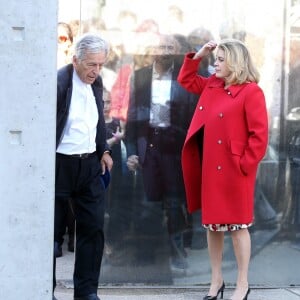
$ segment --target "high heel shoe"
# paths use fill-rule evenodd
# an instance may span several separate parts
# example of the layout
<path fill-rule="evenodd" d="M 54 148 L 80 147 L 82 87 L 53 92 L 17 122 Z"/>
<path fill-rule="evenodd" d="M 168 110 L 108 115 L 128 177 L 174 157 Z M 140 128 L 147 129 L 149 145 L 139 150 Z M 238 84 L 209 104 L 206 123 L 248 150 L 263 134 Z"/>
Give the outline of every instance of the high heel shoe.
<path fill-rule="evenodd" d="M 248 298 L 248 296 L 251 290 L 250 289 L 249 287 L 247 291 L 247 292 L 244 298 L 243 299 L 243 300 L 247 300 Z"/>
<path fill-rule="evenodd" d="M 223 295 L 225 287 L 225 284 L 224 281 L 222 285 L 219 289 L 216 296 L 213 296 L 207 295 L 202 299 L 205 300 L 215 300 L 217 299 L 219 294 L 221 293 L 221 299 L 223 299 Z M 248 298 L 244 299 L 247 300 L 247 299 Z"/>

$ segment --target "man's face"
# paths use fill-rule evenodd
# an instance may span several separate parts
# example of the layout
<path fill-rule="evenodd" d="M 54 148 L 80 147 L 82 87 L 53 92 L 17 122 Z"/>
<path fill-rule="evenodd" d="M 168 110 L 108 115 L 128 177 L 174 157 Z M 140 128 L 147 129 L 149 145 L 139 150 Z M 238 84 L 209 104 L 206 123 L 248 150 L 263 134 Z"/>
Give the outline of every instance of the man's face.
<path fill-rule="evenodd" d="M 86 53 L 85 57 L 81 60 L 79 60 L 75 55 L 73 58 L 73 65 L 79 77 L 84 83 L 88 84 L 92 84 L 95 80 L 99 74 L 100 71 L 106 61 L 107 57 L 106 53 L 104 52 L 100 52 L 98 53 Z"/>
<path fill-rule="evenodd" d="M 168 65 L 172 64 L 174 57 L 174 55 L 178 54 L 178 47 L 175 39 L 171 37 L 167 36 L 168 37 L 161 37 L 158 45 L 156 46 L 155 51 L 155 61 L 164 65 Z"/>

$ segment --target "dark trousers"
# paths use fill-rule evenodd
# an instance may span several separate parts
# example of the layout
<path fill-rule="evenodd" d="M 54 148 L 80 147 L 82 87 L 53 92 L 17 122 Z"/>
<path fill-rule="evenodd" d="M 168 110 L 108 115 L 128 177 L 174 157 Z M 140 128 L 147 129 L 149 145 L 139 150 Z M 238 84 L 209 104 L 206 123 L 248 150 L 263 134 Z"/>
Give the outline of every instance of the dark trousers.
<path fill-rule="evenodd" d="M 74 293 L 75 297 L 84 296 L 93 293 L 97 293 L 98 281 L 99 277 L 104 244 L 104 236 L 103 232 L 104 220 L 104 210 L 105 206 L 104 197 L 104 188 L 101 182 L 101 173 L 100 162 L 98 158 L 95 154 L 83 159 L 66 155 L 56 154 L 56 172 L 55 195 L 55 216 L 54 235 L 56 236 L 61 227 L 61 224 L 65 222 L 65 204 L 71 197 L 73 205 L 76 224 L 76 242 L 74 274 L 73 276 L 74 284 Z M 54 260 L 54 274 L 53 278 L 55 287 L 56 283 L 55 274 L 55 257 Z"/>
<path fill-rule="evenodd" d="M 167 130 L 156 130 L 151 131 L 148 137 L 148 141 L 145 159 L 142 170 L 143 174 L 144 185 L 146 196 L 148 201 L 158 201 L 162 202 L 167 221 L 167 226 L 171 244 L 171 254 L 177 256 L 179 251 L 183 251 L 183 234 L 187 227 L 187 222 L 186 207 L 182 174 L 180 155 L 180 148 L 173 143 L 171 134 Z"/>
<path fill-rule="evenodd" d="M 292 231 L 299 232 L 300 228 L 300 164 L 295 163 L 291 163 L 290 166 L 291 188 L 292 186 L 291 205 L 291 210 L 290 217 L 289 219 Z"/>
<path fill-rule="evenodd" d="M 58 223 L 55 227 L 55 232 L 54 241 L 56 242 L 60 245 L 62 245 L 64 241 L 64 236 L 66 233 L 66 228 L 68 234 L 69 240 L 69 244 L 71 244 L 74 242 L 75 228 L 75 221 L 73 209 L 72 199 L 71 198 L 63 202 L 62 200 L 60 204 L 59 204 L 61 217 L 59 219 L 60 223 L 60 229 Z"/>

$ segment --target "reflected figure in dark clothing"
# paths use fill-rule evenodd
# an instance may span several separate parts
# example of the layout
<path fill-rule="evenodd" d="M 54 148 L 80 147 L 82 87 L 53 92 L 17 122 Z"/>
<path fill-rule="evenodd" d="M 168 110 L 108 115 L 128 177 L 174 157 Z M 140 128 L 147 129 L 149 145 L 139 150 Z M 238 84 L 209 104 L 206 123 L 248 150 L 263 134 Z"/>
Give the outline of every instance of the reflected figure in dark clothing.
<path fill-rule="evenodd" d="M 289 207 L 289 211 L 287 213 L 285 226 L 289 228 L 289 230 L 293 237 L 296 237 L 299 244 L 300 240 L 300 236 L 296 234 L 300 232 L 300 130 L 296 130 L 293 134 L 290 140 L 288 150 L 288 154 L 290 165 L 290 173 L 291 195 L 291 203 Z M 300 117 L 299 120 L 295 122 L 299 127 L 300 129 Z M 299 109 L 299 117 L 300 115 L 300 107 Z M 300 250 L 300 243 L 299 248 Z"/>
<path fill-rule="evenodd" d="M 169 35 L 162 35 L 154 51 L 154 64 L 140 69 L 134 72 L 126 129 L 126 141 L 128 158 L 127 165 L 131 171 L 135 171 L 140 166 L 142 171 L 144 188 L 147 201 L 155 202 L 160 201 L 165 214 L 171 249 L 171 267 L 178 269 L 187 269 L 186 254 L 183 245 L 183 234 L 186 229 L 186 208 L 180 158 L 182 147 L 196 101 L 197 97 L 185 91 L 176 81 L 180 66 L 177 65 L 175 57 L 179 54 L 179 45 L 175 38 Z"/>
<path fill-rule="evenodd" d="M 293 199 L 292 203 L 291 212 L 293 212 L 291 215 L 291 223 L 293 224 L 295 232 L 300 232 L 300 154 L 298 158 L 299 159 L 291 161 L 290 170 L 291 181 L 292 191 L 292 199 Z M 298 147 L 300 147 L 300 132 L 298 132 L 298 137 L 297 135 L 298 143 Z M 300 235 L 298 238 L 299 242 L 300 240 Z"/>
<path fill-rule="evenodd" d="M 270 230 L 277 229 L 278 227 L 277 213 L 271 205 L 263 190 L 262 184 L 257 179 L 256 183 L 255 192 L 255 212 L 254 210 L 255 218 L 255 227 L 261 230 Z"/>
<path fill-rule="evenodd" d="M 290 235 L 292 239 L 295 239 L 295 244 L 298 250 L 300 250 L 300 61 L 299 57 L 300 41 L 296 37 L 290 40 L 290 70 L 289 77 L 288 100 L 288 110 L 289 112 L 286 119 L 287 121 L 287 131 L 288 155 L 290 166 L 290 179 L 291 193 L 290 202 L 286 206 L 283 218 L 283 227 L 288 230 L 288 235 Z"/>

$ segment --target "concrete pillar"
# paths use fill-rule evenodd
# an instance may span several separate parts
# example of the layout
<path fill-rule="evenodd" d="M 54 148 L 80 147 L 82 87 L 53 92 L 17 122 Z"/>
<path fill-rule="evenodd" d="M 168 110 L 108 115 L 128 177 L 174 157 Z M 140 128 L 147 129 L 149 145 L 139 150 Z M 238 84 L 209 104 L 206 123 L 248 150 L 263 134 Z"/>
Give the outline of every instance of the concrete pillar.
<path fill-rule="evenodd" d="M 0 49 L 0 188 L 0 299 L 11 300 L 48 300 L 52 299 L 52 278 L 54 191 L 55 144 L 56 89 L 57 1 L 39 0 L 32 0 L 20 1 L 0 1 L 0 28 L 1 32 Z"/>

